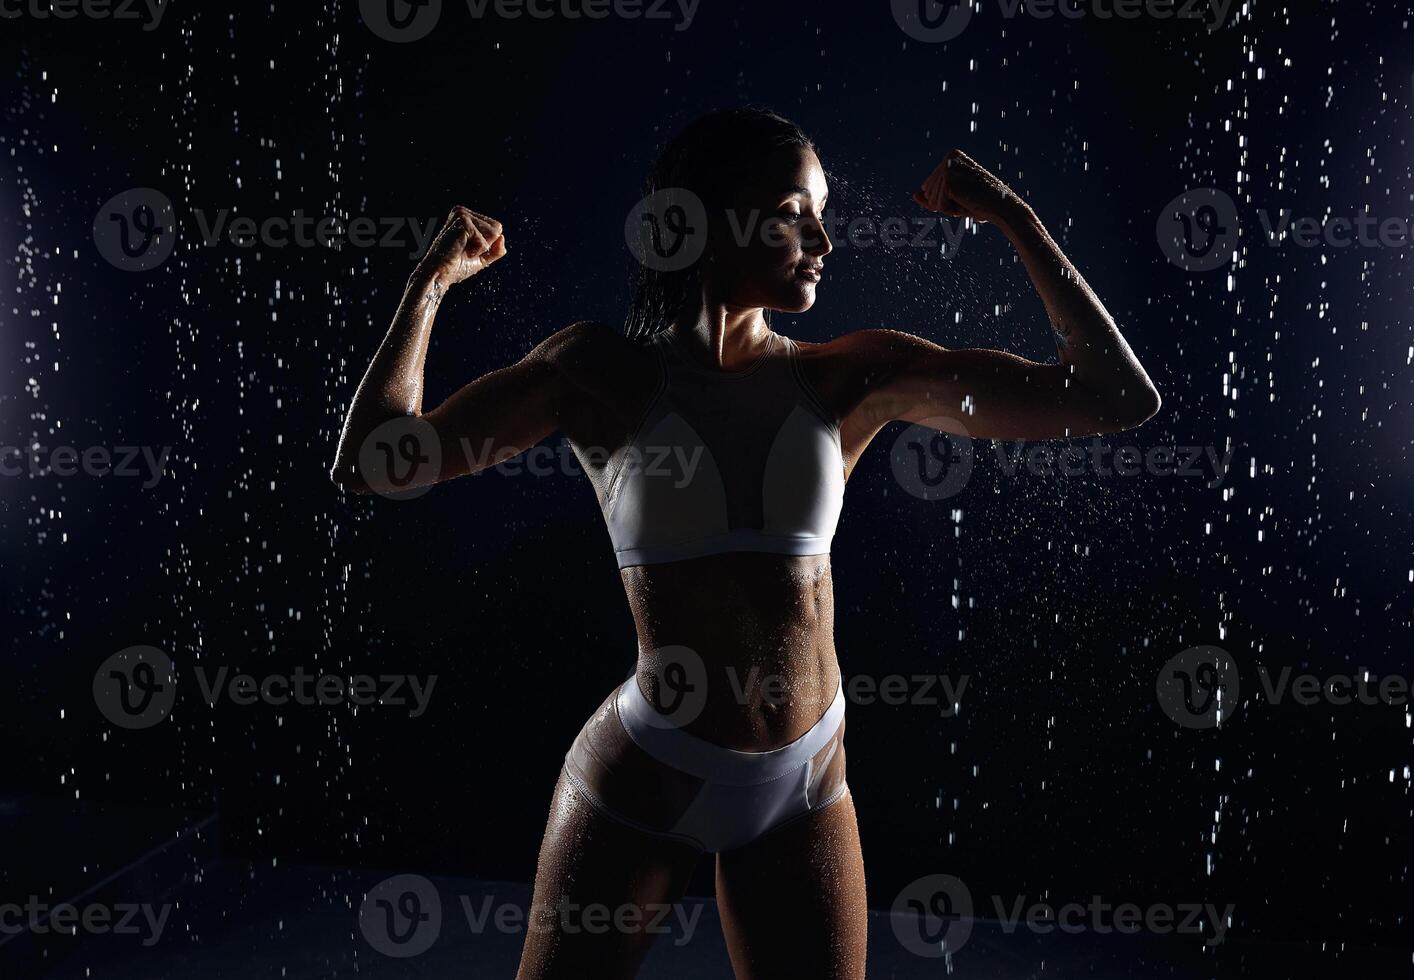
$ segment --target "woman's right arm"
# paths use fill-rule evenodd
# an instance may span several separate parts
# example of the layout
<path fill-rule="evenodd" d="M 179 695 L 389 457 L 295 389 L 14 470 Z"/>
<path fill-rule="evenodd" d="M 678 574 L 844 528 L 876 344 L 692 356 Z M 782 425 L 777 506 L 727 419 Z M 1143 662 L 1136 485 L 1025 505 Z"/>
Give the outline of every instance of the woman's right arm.
<path fill-rule="evenodd" d="M 556 429 L 563 386 L 561 373 L 554 366 L 553 353 L 562 344 L 566 330 L 548 339 L 515 364 L 473 380 L 428 413 L 422 412 L 424 366 L 434 317 L 447 290 L 505 256 L 506 246 L 499 221 L 457 206 L 411 278 L 392 324 L 365 374 L 350 404 L 330 477 L 342 489 L 354 493 L 393 492 L 478 471 L 532 447 Z M 398 481 L 390 473 L 394 451 L 410 458 L 440 459 L 435 473 L 430 466 L 417 475 L 415 466 Z M 394 444 L 370 446 L 369 439 L 390 420 L 409 420 L 378 432 L 378 440 Z M 377 464 L 383 458 L 390 459 L 389 467 Z"/>

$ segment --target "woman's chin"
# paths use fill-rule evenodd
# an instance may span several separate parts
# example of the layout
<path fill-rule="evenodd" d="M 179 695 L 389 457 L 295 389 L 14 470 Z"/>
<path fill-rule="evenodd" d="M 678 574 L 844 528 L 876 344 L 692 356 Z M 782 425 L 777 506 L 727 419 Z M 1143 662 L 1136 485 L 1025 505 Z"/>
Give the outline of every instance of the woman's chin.
<path fill-rule="evenodd" d="M 773 304 L 772 308 L 780 312 L 791 314 L 796 314 L 806 312 L 814 305 L 816 297 L 815 283 L 806 281 L 799 281 L 792 284 L 790 288 L 782 293 L 777 304 Z"/>

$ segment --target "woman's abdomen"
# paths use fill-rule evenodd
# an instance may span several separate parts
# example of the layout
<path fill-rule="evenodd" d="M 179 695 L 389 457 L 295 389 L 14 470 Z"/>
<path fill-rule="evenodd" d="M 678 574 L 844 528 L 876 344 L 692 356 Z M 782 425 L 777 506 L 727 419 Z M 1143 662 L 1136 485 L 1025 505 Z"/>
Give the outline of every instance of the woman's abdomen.
<path fill-rule="evenodd" d="M 824 714 L 839 688 L 839 672 L 833 645 L 833 599 L 828 555 L 802 557 L 743 552 L 621 570 L 639 635 L 638 681 L 645 694 L 669 723 L 714 744 L 742 751 L 770 751 L 798 739 Z"/>

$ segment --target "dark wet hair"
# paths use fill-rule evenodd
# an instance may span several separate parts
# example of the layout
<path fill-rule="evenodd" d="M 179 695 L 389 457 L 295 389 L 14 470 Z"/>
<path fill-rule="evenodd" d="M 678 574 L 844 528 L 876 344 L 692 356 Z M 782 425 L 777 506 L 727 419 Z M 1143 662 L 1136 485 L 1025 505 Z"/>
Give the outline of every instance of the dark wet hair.
<path fill-rule="evenodd" d="M 712 220 L 719 220 L 734 192 L 763 156 L 786 147 L 814 148 L 814 144 L 796 124 L 767 109 L 749 106 L 710 112 L 689 123 L 666 143 L 652 166 L 643 185 L 644 197 L 669 188 L 684 188 L 698 195 Z M 683 270 L 663 271 L 638 262 L 632 281 L 632 294 L 624 330 L 629 338 L 646 338 L 667 328 L 689 297 L 700 288 L 700 259 Z"/>

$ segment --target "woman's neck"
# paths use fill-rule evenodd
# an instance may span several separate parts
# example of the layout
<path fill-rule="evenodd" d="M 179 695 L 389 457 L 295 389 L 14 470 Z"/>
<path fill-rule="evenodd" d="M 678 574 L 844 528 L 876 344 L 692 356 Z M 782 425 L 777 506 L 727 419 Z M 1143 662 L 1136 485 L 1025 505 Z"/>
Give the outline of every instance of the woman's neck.
<path fill-rule="evenodd" d="M 761 308 L 734 308 L 721 305 L 704 305 L 680 315 L 670 328 L 704 363 L 724 371 L 732 371 L 754 362 L 770 342 L 771 332 Z"/>

